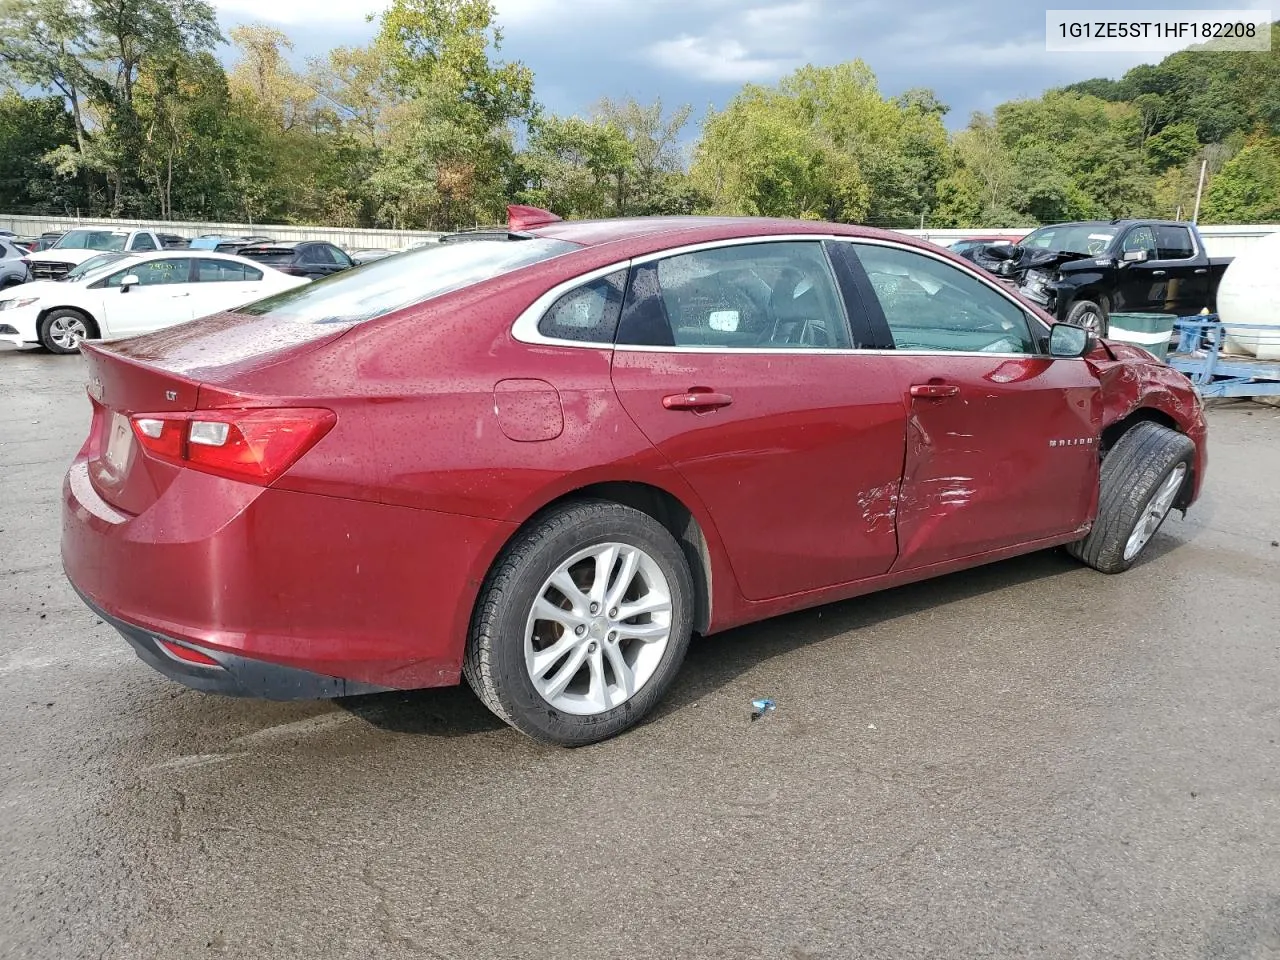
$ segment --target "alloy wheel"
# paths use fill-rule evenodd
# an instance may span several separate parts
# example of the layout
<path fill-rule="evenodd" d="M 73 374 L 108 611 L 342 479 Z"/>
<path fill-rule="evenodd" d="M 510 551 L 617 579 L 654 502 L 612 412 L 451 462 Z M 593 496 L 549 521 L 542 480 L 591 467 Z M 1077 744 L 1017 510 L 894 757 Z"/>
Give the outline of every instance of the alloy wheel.
<path fill-rule="evenodd" d="M 1158 488 L 1140 515 L 1137 524 L 1126 543 L 1123 555 L 1125 561 L 1131 560 L 1139 554 L 1159 528 L 1170 511 L 1177 496 L 1182 487 L 1187 471 L 1187 464 L 1180 462 Z"/>
<path fill-rule="evenodd" d="M 73 316 L 65 315 L 54 318 L 49 325 L 49 339 L 60 348 L 66 350 L 73 350 L 84 340 L 88 337 L 87 326 L 83 320 Z"/>
<path fill-rule="evenodd" d="M 671 636 L 672 608 L 670 584 L 656 561 L 643 550 L 630 544 L 610 542 L 592 545 L 571 555 L 546 579 L 537 594 L 526 624 L 524 649 L 527 672 L 539 695 L 556 710 L 575 715 L 593 715 L 608 712 L 630 699 L 649 682 L 662 659 Z"/>

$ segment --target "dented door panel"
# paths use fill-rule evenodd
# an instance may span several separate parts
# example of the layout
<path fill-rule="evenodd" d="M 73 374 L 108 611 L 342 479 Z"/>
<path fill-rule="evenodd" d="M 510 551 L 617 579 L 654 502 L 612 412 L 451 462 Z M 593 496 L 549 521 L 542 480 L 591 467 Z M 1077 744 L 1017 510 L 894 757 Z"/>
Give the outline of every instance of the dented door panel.
<path fill-rule="evenodd" d="M 884 355 L 884 362 L 893 365 L 909 409 L 904 475 L 897 506 L 899 557 L 893 570 L 904 570 L 1076 531 L 1086 531 L 1096 509 L 1101 408 L 1097 378 L 1083 361 L 1034 357 L 990 358 L 979 355 L 910 355 Z M 955 395 L 939 398 L 911 396 L 911 386 L 933 382 L 958 386 Z"/>

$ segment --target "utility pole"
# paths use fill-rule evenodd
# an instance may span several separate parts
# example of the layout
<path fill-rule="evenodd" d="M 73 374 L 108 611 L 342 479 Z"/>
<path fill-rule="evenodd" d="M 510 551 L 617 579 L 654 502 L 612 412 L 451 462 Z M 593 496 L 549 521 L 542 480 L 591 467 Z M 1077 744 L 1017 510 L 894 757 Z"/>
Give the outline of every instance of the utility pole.
<path fill-rule="evenodd" d="M 1198 224 L 1198 219 L 1201 203 L 1201 198 L 1205 179 L 1207 164 L 1207 158 L 1202 161 L 1196 195 L 1194 213 L 1191 221 Z"/>

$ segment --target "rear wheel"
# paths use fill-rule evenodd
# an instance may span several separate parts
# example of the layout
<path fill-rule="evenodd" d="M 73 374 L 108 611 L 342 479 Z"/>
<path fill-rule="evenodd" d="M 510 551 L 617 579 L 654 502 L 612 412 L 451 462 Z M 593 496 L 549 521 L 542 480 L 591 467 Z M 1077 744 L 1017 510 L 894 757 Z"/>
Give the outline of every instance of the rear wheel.
<path fill-rule="evenodd" d="M 48 350 L 57 354 L 71 354 L 77 352 L 81 341 L 97 337 L 97 328 L 93 321 L 86 315 L 80 311 L 68 308 L 61 308 L 50 311 L 40 322 L 38 332 L 40 343 Z"/>
<path fill-rule="evenodd" d="M 693 586 L 687 564 L 678 543 L 660 523 L 642 512 L 609 501 L 583 501 L 555 508 L 536 520 L 503 552 L 482 589 L 473 618 L 464 664 L 465 677 L 484 703 L 500 718 L 530 737 L 566 746 L 583 745 L 612 737 L 638 722 L 662 697 L 685 657 L 692 626 Z"/>
<path fill-rule="evenodd" d="M 1064 322 L 1076 326 L 1084 328 L 1096 337 L 1107 337 L 1109 330 L 1109 321 L 1106 309 L 1102 304 L 1087 300 L 1080 300 L 1073 304 L 1068 312 Z"/>
<path fill-rule="evenodd" d="M 1152 422 L 1140 422 L 1123 434 L 1102 462 L 1098 517 L 1089 535 L 1066 549 L 1076 558 L 1104 573 L 1119 573 L 1130 568 L 1150 542 L 1176 503 L 1190 476 L 1195 447 L 1188 437 Z"/>

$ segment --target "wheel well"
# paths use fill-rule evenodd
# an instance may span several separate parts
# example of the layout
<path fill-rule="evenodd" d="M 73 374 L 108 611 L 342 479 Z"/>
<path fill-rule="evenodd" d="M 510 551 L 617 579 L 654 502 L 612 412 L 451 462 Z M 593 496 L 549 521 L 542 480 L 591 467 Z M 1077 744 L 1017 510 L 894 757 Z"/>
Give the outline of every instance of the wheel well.
<path fill-rule="evenodd" d="M 1152 408 L 1140 408 L 1104 429 L 1101 435 L 1099 444 L 1100 454 L 1104 456 L 1123 434 L 1137 424 L 1143 422 L 1152 422 L 1176 432 L 1182 433 L 1176 421 L 1170 416 L 1162 411 Z M 1180 508 L 1186 507 L 1185 501 L 1193 487 L 1193 483 L 1187 481 L 1179 495 L 1179 501 L 1174 505 Z M 1194 474 L 1194 462 L 1191 469 Z"/>
<path fill-rule="evenodd" d="M 86 311 L 80 308 L 71 306 L 54 306 L 41 311 L 38 315 L 37 320 L 37 328 L 42 324 L 49 314 L 59 311 L 71 312 L 79 315 L 84 318 L 85 322 L 89 325 L 91 333 L 96 335 L 100 330 L 95 319 Z"/>
<path fill-rule="evenodd" d="M 1105 428 L 1102 432 L 1100 439 L 1100 450 L 1104 455 L 1126 431 L 1141 422 L 1152 422 L 1178 432 L 1182 432 L 1173 418 L 1162 411 L 1152 408 L 1140 408 Z"/>
<path fill-rule="evenodd" d="M 662 524 L 675 538 L 686 558 L 694 585 L 694 631 L 704 634 L 709 627 L 711 608 L 711 566 L 708 546 L 698 521 L 679 499 L 666 491 L 648 484 L 636 482 L 615 481 L 590 485 L 565 494 L 545 506 L 542 510 L 576 500 L 587 499 L 609 500 L 643 512 Z"/>

